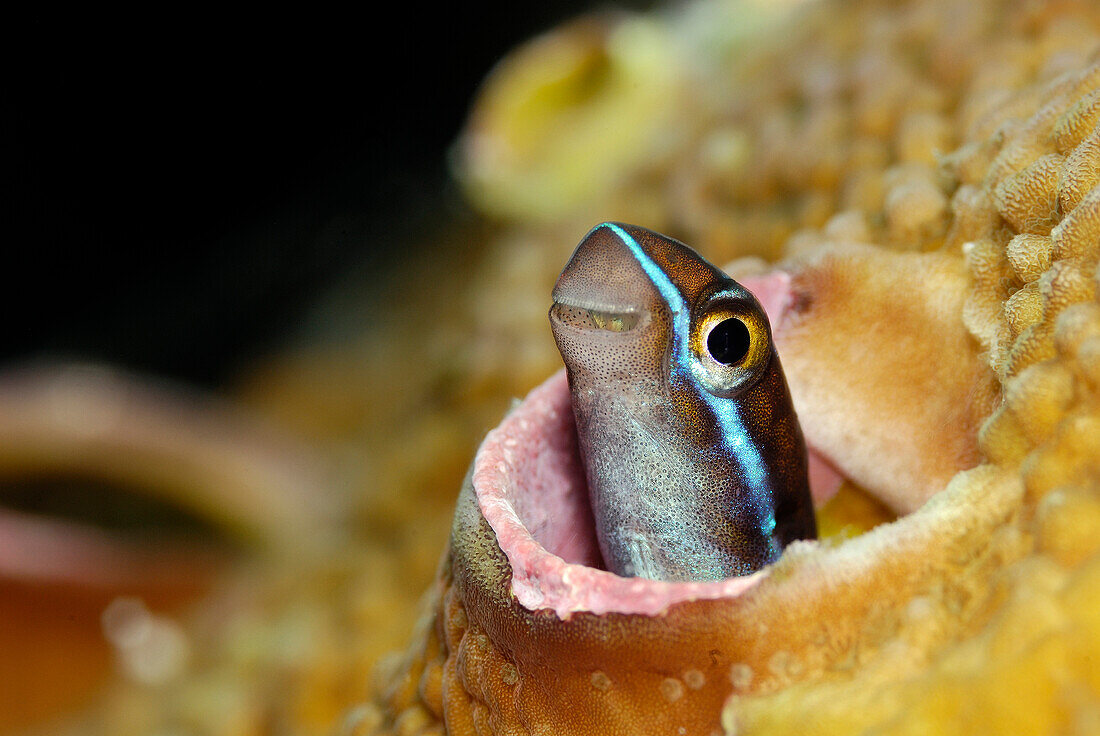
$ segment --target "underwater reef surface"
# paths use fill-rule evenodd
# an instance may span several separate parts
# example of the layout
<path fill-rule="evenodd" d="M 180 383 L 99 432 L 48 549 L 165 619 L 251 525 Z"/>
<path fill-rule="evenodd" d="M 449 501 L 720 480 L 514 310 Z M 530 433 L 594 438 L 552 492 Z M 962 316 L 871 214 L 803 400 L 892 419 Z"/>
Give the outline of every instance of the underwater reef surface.
<path fill-rule="evenodd" d="M 350 513 L 324 554 L 237 572 L 184 626 L 192 655 L 177 680 L 154 685 L 120 677 L 95 710 L 70 724 L 73 733 L 331 733 L 337 723 L 349 734 L 482 733 L 640 733 L 653 723 L 686 733 L 1096 733 L 1100 719 L 1100 315 L 1095 274 L 1100 257 L 1100 6 L 1090 3 L 990 2 L 696 3 L 642 15 L 602 14 L 577 20 L 515 51 L 489 78 L 456 150 L 457 172 L 473 202 L 498 224 L 489 231 L 453 235 L 482 240 L 482 254 L 418 305 L 346 342 L 304 346 L 255 371 L 240 387 L 241 400 L 290 427 L 339 467 Z M 775 337 L 808 439 L 848 480 L 818 513 L 822 542 L 795 546 L 750 593 L 670 605 L 658 616 L 623 613 L 613 620 L 530 611 L 509 597 L 513 574 L 467 483 L 459 497 L 451 546 L 440 563 L 461 477 L 475 447 L 515 395 L 523 395 L 560 365 L 546 323 L 550 287 L 576 242 L 594 223 L 611 219 L 638 223 L 682 239 L 744 280 L 783 275 L 791 286 Z M 425 277 L 457 258 L 441 250 L 410 276 Z"/>
<path fill-rule="evenodd" d="M 497 258 L 510 263 L 603 219 L 629 220 L 668 232 L 717 259 L 762 258 L 776 265 L 740 260 L 730 267 L 747 281 L 779 272 L 789 279 L 788 306 L 774 329 L 807 439 L 855 486 L 898 516 L 854 538 L 793 545 L 761 583 L 669 601 L 645 612 L 562 602 L 583 573 L 548 561 L 498 515 L 497 504 L 510 503 L 524 517 L 525 489 L 550 494 L 572 482 L 547 476 L 576 450 L 561 447 L 562 382 L 541 387 L 486 442 L 459 499 L 450 547 L 418 641 L 358 716 L 364 732 L 400 733 L 412 722 L 423 732 L 534 733 L 1000 733 L 1093 732 L 1100 724 L 1100 687 L 1094 664 L 1100 652 L 1100 399 L 1100 305 L 1096 304 L 1100 237 L 1100 21 L 1093 5 L 826 3 L 801 6 L 787 17 L 748 17 L 745 37 L 732 5 L 698 4 L 665 16 L 583 19 L 520 50 L 491 77 L 462 142 L 460 170 L 476 202 L 513 223 Z M 485 290 L 499 312 L 523 302 L 517 291 Z"/>

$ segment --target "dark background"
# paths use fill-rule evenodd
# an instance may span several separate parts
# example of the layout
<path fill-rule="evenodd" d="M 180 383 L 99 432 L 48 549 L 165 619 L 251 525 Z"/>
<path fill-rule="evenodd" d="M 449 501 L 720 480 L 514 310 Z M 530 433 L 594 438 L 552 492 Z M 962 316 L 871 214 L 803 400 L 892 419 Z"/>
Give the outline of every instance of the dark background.
<path fill-rule="evenodd" d="M 429 223 L 461 215 L 462 203 L 449 179 L 444 158 L 481 80 L 506 50 L 591 6 L 581 0 L 523 3 L 494 1 L 475 5 L 396 3 L 372 18 L 356 15 L 168 16 L 38 13 L 8 21 L 17 52 L 3 123 L 7 186 L 0 344 L 1 364 L 40 357 L 93 359 L 212 386 L 292 332 L 327 285 L 353 268 L 369 274 L 395 268 L 409 242 Z"/>

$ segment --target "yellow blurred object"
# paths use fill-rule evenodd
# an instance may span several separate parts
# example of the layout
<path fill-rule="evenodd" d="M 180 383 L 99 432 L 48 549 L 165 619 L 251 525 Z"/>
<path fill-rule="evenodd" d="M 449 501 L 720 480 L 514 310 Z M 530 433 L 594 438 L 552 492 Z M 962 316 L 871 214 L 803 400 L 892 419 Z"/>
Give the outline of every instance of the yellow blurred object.
<path fill-rule="evenodd" d="M 682 132 L 672 127 L 685 81 L 684 57 L 663 25 L 646 16 L 608 16 L 584 19 L 540 37 L 504 60 L 491 74 L 457 150 L 457 168 L 473 201 L 493 215 L 523 219 L 550 219 L 606 192 L 657 150 L 670 147 Z"/>
<path fill-rule="evenodd" d="M 817 510 L 818 533 L 819 539 L 826 540 L 836 537 L 841 538 L 850 538 L 863 533 L 881 524 L 890 522 L 897 518 L 883 503 L 849 482 L 844 482 L 833 497 Z"/>

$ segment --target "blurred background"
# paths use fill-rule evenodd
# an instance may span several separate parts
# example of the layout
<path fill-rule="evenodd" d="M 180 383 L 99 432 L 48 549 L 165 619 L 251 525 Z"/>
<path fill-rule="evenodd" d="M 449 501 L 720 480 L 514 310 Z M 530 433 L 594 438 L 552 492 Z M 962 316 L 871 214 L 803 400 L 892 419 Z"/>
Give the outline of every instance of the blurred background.
<path fill-rule="evenodd" d="M 24 265 L 7 273 L 20 287 L 2 289 L 4 321 L 0 352 L 2 362 L 43 356 L 89 358 L 212 386 L 302 329 L 304 314 L 332 284 L 400 267 L 413 242 L 427 242 L 442 222 L 469 217 L 447 174 L 446 157 L 480 81 L 509 48 L 589 6 L 580 0 L 526 5 L 498 2 L 425 8 L 415 4 L 391 4 L 382 17 L 266 10 L 262 15 L 185 13 L 138 16 L 97 11 L 26 12 L 8 27 L 21 49 L 5 100 L 6 249 Z"/>

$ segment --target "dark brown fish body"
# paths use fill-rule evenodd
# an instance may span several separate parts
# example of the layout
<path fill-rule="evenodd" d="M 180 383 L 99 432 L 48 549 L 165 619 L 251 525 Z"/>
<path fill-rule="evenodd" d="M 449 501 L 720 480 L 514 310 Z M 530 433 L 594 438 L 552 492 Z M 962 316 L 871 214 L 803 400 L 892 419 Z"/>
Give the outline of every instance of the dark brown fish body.
<path fill-rule="evenodd" d="M 775 560 L 790 541 L 817 536 L 807 476 L 807 453 L 764 312 L 752 294 L 679 242 L 638 227 L 606 222 L 592 230 L 579 246 L 555 286 L 551 324 L 569 376 L 574 411 L 601 551 L 608 569 L 622 575 L 668 580 L 714 580 L 750 573 Z"/>

